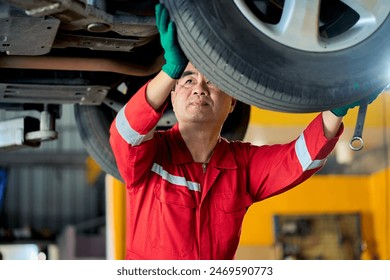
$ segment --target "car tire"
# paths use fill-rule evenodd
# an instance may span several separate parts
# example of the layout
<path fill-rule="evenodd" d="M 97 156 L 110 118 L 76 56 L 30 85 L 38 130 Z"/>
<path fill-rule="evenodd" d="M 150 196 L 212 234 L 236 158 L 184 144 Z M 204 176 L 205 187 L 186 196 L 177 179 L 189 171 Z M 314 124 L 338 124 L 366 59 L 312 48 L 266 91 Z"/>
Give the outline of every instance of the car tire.
<path fill-rule="evenodd" d="M 98 106 L 91 106 L 75 105 L 74 107 L 75 119 L 79 134 L 88 153 L 99 165 L 106 173 L 110 174 L 116 178 L 121 180 L 121 177 L 117 168 L 115 159 L 112 152 L 109 141 L 109 129 L 115 115 L 111 109 L 104 105 Z"/>
<path fill-rule="evenodd" d="M 217 0 L 213 1 L 205 0 L 190 1 L 186 0 L 165 0 L 161 1 L 168 10 L 177 27 L 179 43 L 187 57 L 198 69 L 223 90 L 243 102 L 262 108 L 276 111 L 298 113 L 323 111 L 351 103 L 369 95 L 373 92 L 383 90 L 390 82 L 390 62 L 388 56 L 390 49 L 390 17 L 385 15 L 382 23 L 368 36 L 357 43 L 336 50 L 316 52 L 293 48 L 270 38 L 253 26 L 238 8 L 233 1 Z M 390 5 L 382 1 L 383 5 Z"/>

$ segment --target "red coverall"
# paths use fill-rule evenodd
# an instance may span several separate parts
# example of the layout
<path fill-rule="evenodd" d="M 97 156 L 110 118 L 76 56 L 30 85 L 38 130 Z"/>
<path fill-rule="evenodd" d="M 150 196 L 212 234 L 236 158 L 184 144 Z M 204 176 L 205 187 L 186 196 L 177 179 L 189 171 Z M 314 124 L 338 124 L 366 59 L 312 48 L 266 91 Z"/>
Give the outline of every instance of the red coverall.
<path fill-rule="evenodd" d="M 111 127 L 111 136 L 110 140 L 120 173 L 127 186 L 126 209 L 126 259 L 233 259 L 239 242 L 243 218 L 249 206 L 253 203 L 286 191 L 310 177 L 324 164 L 326 156 L 332 151 L 344 127 L 342 127 L 335 138 L 327 140 L 324 135 L 321 115 L 317 116 L 296 140 L 287 144 L 260 147 L 241 142 L 229 142 L 223 138 L 220 139 L 207 166 L 194 162 L 177 126 L 167 131 L 153 131 L 163 111 L 157 112 L 147 103 L 145 95 L 146 84 L 132 98 L 118 114 Z"/>

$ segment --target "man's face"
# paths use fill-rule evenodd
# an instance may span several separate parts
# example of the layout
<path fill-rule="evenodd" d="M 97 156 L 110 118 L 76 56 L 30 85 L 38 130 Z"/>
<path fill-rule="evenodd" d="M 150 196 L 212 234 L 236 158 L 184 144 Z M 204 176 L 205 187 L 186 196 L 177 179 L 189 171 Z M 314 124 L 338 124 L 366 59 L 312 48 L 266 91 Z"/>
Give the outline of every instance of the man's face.
<path fill-rule="evenodd" d="M 179 122 L 215 122 L 215 124 L 222 125 L 229 113 L 233 111 L 236 101 L 235 99 L 229 96 L 211 82 L 190 63 L 189 63 L 186 68 L 171 94 L 172 103 L 174 111 Z"/>

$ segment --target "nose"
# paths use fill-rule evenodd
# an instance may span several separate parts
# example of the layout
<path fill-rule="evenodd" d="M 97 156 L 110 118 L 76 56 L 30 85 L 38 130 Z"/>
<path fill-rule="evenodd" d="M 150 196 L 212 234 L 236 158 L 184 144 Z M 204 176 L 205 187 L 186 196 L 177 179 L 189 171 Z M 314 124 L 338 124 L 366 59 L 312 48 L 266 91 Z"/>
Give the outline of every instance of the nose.
<path fill-rule="evenodd" d="M 198 80 L 196 84 L 193 88 L 193 89 L 192 93 L 196 95 L 209 95 L 209 90 L 208 85 L 206 79 L 204 79 L 203 77 L 199 79 Z"/>

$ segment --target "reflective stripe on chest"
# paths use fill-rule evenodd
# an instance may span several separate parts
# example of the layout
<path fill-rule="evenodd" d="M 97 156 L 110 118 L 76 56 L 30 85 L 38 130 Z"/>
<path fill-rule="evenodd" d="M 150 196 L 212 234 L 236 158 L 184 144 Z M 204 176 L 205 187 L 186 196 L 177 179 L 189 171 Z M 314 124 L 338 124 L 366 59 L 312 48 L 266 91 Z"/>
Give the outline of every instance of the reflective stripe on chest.
<path fill-rule="evenodd" d="M 151 170 L 157 174 L 163 179 L 169 182 L 169 183 L 188 188 L 189 190 L 196 191 L 200 192 L 200 184 L 196 182 L 188 181 L 185 177 L 173 175 L 164 170 L 162 166 L 156 163 L 154 163 Z"/>

